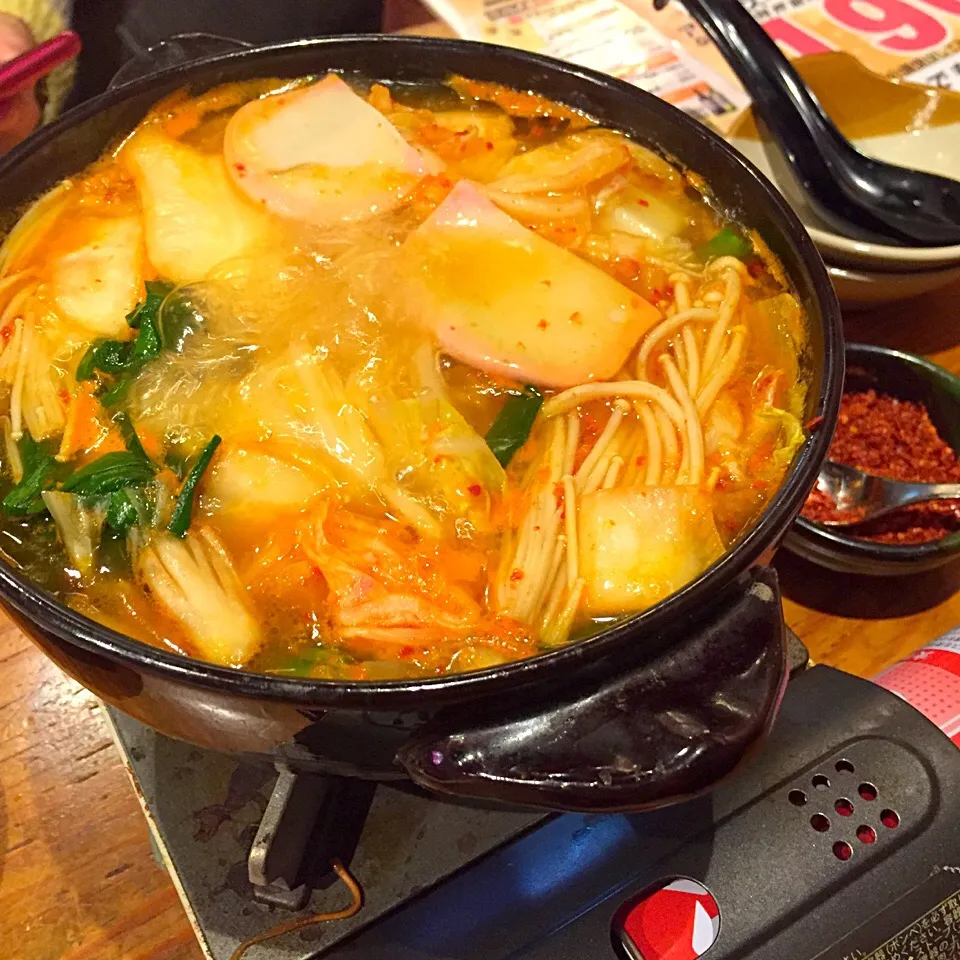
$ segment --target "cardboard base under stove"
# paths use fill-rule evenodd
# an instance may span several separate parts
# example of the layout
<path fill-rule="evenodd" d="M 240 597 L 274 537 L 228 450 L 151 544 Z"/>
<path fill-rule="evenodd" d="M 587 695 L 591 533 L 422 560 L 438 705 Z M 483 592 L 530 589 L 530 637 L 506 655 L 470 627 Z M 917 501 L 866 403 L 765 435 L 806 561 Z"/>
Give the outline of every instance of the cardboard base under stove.
<path fill-rule="evenodd" d="M 177 888 L 205 954 L 212 960 L 227 960 L 241 941 L 292 916 L 288 911 L 255 901 L 248 876 L 247 857 L 277 778 L 274 768 L 246 763 L 163 736 L 114 709 L 108 708 L 119 748 L 135 783 L 158 850 Z M 355 917 L 279 939 L 257 955 L 272 960 L 305 960 L 369 924 L 407 900 L 547 819 L 547 814 L 525 811 L 505 811 L 436 800 L 417 790 L 383 785 L 376 787 L 358 844 L 348 863 L 364 891 L 364 907 Z M 314 892 L 302 915 L 341 909 L 348 899 L 342 884 L 329 880 Z M 791 674 L 804 668 L 809 655 L 793 633 L 788 634 Z M 577 830 L 573 820 L 597 820 L 570 816 L 570 826 Z M 366 803 L 361 784 L 357 803 Z"/>

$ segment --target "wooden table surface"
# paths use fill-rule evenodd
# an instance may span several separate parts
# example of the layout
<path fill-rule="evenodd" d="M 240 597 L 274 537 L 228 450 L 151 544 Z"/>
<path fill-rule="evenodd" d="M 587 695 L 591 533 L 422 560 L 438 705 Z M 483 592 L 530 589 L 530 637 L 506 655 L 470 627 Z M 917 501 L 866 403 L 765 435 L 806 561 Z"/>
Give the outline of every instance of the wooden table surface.
<path fill-rule="evenodd" d="M 201 954 L 169 878 L 152 860 L 146 824 L 114 746 L 99 701 L 46 660 L 4 616 L 0 622 L 0 939 L 5 957 L 21 960 L 199 960 Z M 960 566 L 902 579 L 833 576 L 786 554 L 776 561 L 784 590 L 787 622 L 804 640 L 814 659 L 868 677 L 960 623 Z M 884 344 L 920 353 L 960 373 L 960 286 L 905 303 L 846 317 L 847 339 Z"/>

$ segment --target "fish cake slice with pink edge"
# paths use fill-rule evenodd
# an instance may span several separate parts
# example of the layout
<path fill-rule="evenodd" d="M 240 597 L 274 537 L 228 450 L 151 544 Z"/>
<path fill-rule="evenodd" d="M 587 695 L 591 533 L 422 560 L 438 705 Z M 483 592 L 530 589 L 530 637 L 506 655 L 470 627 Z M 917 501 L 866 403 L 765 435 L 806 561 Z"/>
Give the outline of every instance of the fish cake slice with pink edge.
<path fill-rule="evenodd" d="M 250 101 L 236 112 L 227 126 L 223 152 L 233 181 L 248 197 L 280 216 L 322 225 L 359 220 L 396 208 L 427 171 L 427 162 L 401 135 L 385 116 L 355 93 L 338 75 L 330 74 L 316 84 Z"/>
<path fill-rule="evenodd" d="M 478 187 L 461 180 L 434 213 L 407 239 L 402 250 L 405 305 L 435 333 L 443 349 L 457 359 L 491 373 L 542 386 L 560 388 L 612 377 L 619 371 L 642 335 L 662 318 L 655 307 L 597 267 L 530 230 L 499 209 Z"/>

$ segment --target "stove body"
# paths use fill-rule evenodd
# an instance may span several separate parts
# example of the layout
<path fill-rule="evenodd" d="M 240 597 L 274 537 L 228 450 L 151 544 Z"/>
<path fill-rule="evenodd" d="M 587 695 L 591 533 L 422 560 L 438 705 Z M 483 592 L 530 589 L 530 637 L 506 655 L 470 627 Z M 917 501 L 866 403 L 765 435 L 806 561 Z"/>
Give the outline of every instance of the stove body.
<path fill-rule="evenodd" d="M 622 931 L 650 893 L 679 877 L 703 883 L 719 907 L 719 932 L 707 955 L 714 960 L 960 960 L 960 755 L 953 743 L 910 705 L 874 685 L 824 666 L 796 673 L 771 737 L 738 773 L 700 800 L 644 814 L 608 816 L 495 810 L 438 800 L 411 789 L 346 781 L 309 781 L 282 775 L 275 793 L 276 773 L 167 739 L 111 710 L 121 749 L 139 786 L 151 829 L 207 956 L 226 960 L 242 940 L 286 920 L 303 900 L 303 916 L 345 907 L 348 894 L 327 869 L 332 856 L 340 856 L 365 890 L 364 908 L 348 920 L 303 929 L 254 948 L 257 960 L 589 960 L 606 957 L 649 957 Z M 793 647 L 795 668 L 804 662 L 803 648 Z"/>

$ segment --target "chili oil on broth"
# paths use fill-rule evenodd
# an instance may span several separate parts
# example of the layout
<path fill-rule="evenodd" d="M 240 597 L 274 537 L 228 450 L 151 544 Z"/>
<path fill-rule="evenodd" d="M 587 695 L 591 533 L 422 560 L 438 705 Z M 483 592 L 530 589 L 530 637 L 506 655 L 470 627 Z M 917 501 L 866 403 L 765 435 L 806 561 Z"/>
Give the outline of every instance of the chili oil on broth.
<path fill-rule="evenodd" d="M 538 96 L 455 77 L 445 88 L 374 84 L 331 77 L 229 84 L 192 99 L 181 93 L 160 102 L 118 148 L 35 203 L 9 235 L 0 253 L 0 320 L 5 492 L 0 529 L 4 559 L 54 595 L 93 619 L 145 642 L 221 664 L 297 676 L 373 680 L 483 668 L 561 645 L 656 603 L 706 570 L 760 514 L 802 442 L 804 315 L 762 240 L 714 211 L 702 182 L 677 170 L 656 153 Z"/>

